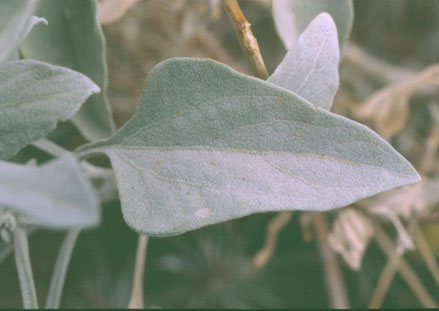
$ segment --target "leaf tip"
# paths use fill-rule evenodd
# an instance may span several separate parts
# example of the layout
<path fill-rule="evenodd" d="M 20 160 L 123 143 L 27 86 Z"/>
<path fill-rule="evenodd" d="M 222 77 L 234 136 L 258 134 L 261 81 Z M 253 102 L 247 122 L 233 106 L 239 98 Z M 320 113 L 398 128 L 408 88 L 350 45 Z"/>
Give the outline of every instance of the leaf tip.
<path fill-rule="evenodd" d="M 31 18 L 31 24 L 32 26 L 42 23 L 40 24 L 44 24 L 46 27 L 48 24 L 48 23 L 47 19 L 41 17 L 33 16 Z"/>

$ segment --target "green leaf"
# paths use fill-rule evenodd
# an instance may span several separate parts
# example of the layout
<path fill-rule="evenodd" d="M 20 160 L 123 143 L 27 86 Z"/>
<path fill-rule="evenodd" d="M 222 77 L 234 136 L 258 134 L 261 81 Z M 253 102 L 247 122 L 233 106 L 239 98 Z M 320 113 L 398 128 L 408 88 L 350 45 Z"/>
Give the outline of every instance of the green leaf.
<path fill-rule="evenodd" d="M 156 66 L 148 76 L 137 111 L 131 120 L 110 139 L 84 147 L 77 152 L 82 155 L 104 152 L 109 156 L 115 171 L 125 220 L 135 230 L 148 235 L 171 235 L 258 212 L 292 210 L 323 211 L 347 205 L 355 201 L 395 187 L 417 182 L 420 178 L 409 162 L 374 132 L 360 124 L 311 105 L 293 93 L 270 83 L 238 73 L 229 67 L 211 60 L 171 59 Z"/>
<path fill-rule="evenodd" d="M 22 148 L 36 140 L 45 136 L 55 129 L 57 122 L 67 120 L 73 116 L 90 95 L 99 92 L 99 88 L 89 79 L 85 76 L 69 69 L 50 65 L 36 61 L 22 61 L 6 62 L 0 66 L 0 159 L 7 159 L 11 157 Z"/>
<path fill-rule="evenodd" d="M 102 31 L 96 17 L 96 4 L 94 0 L 43 0 L 38 2 L 36 14 L 47 19 L 49 24 L 47 27 L 34 30 L 21 46 L 21 50 L 25 58 L 35 59 L 57 65 L 67 67 L 85 74 L 101 88 L 102 92 L 89 98 L 78 113 L 72 120 L 80 132 L 88 139 L 93 141 L 111 136 L 115 129 L 107 96 L 107 69 L 105 59 L 105 43 Z"/>
<path fill-rule="evenodd" d="M 342 49 L 346 40 L 349 36 L 352 27 L 353 19 L 353 5 L 351 0 L 276 0 L 272 0 L 274 19 L 277 31 L 286 48 L 289 49 L 312 20 L 321 12 L 328 12 L 333 18 L 337 26 L 340 49 Z"/>
<path fill-rule="evenodd" d="M 309 25 L 292 46 L 281 63 L 267 81 L 288 89 L 304 98 L 309 102 L 317 106 L 328 110 L 331 108 L 333 100 L 339 84 L 338 65 L 340 56 L 339 52 L 336 27 L 330 15 L 326 13 L 320 13 Z"/>
<path fill-rule="evenodd" d="M 36 2 L 33 0 L 2 0 L 0 3 L 0 63 L 5 61 L 16 60 L 18 59 L 18 48 L 19 46 L 31 30 L 34 25 L 41 22 L 47 24 L 45 19 L 32 16 Z"/>
<path fill-rule="evenodd" d="M 40 226 L 63 229 L 77 227 L 88 227 L 97 225 L 100 220 L 99 202 L 97 196 L 88 180 L 81 173 L 78 162 L 74 156 L 68 155 L 50 162 L 40 167 L 24 166 L 6 162 L 0 162 L 0 206 L 8 208 L 14 212 L 32 217 Z"/>

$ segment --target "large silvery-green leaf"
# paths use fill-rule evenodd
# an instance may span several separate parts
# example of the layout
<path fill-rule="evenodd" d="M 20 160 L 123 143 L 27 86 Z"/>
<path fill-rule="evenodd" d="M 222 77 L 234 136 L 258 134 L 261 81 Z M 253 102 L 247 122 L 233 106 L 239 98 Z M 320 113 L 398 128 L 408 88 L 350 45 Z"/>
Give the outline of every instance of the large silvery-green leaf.
<path fill-rule="evenodd" d="M 371 130 L 360 124 L 311 105 L 293 93 L 270 83 L 238 73 L 229 67 L 211 60 L 171 59 L 156 66 L 148 76 L 137 111 L 131 120 L 109 140 L 89 145 L 77 151 L 84 155 L 103 152 L 109 156 L 116 174 L 124 216 L 127 223 L 137 231 L 152 235 L 171 235 L 258 212 L 289 210 L 321 211 L 343 206 L 365 197 L 396 187 L 417 182 L 420 177 L 410 164 L 387 143 Z"/>
<path fill-rule="evenodd" d="M 272 0 L 274 19 L 277 31 L 285 47 L 289 49 L 312 20 L 321 12 L 328 12 L 333 18 L 337 27 L 340 48 L 342 48 L 350 33 L 353 21 L 353 5 L 351 0 Z"/>
<path fill-rule="evenodd" d="M 41 22 L 48 24 L 44 19 L 32 16 L 36 2 L 33 0 L 2 0 L 0 3 L 0 63 L 5 61 L 18 59 L 18 48 L 19 46 L 31 30 L 34 25 Z"/>
<path fill-rule="evenodd" d="M 102 92 L 91 97 L 83 106 L 79 112 L 72 120 L 80 132 L 89 140 L 96 140 L 109 137 L 114 131 L 114 125 L 106 93 L 107 87 L 107 71 L 105 59 L 105 41 L 96 16 L 96 4 L 94 0 L 39 0 L 35 14 L 47 19 L 49 26 L 35 29 L 22 45 L 21 50 L 25 58 L 35 59 L 58 65 L 67 67 L 85 74 L 101 88 Z"/>
<path fill-rule="evenodd" d="M 292 46 L 281 63 L 267 81 L 288 89 L 297 94 L 316 106 L 329 110 L 331 108 L 333 100 L 339 84 L 338 66 L 340 55 L 339 51 L 336 27 L 330 15 L 326 13 L 321 13 L 313 20 Z"/>
<path fill-rule="evenodd" d="M 56 228 L 88 227 L 97 225 L 100 220 L 99 200 L 90 183 L 81 172 L 78 161 L 71 155 L 67 155 L 61 158 L 52 161 L 40 167 L 21 165 L 0 161 L 0 206 L 7 208 L 15 213 L 29 216 L 41 226 Z"/>
<path fill-rule="evenodd" d="M 36 140 L 46 136 L 55 128 L 58 121 L 65 121 L 72 117 L 90 95 L 99 92 L 99 88 L 88 78 L 84 75 L 66 68 L 51 65 L 35 61 L 21 60 L 23 61 L 6 62 L 0 66 L 0 159 L 7 159 L 11 157 L 22 148 Z"/>

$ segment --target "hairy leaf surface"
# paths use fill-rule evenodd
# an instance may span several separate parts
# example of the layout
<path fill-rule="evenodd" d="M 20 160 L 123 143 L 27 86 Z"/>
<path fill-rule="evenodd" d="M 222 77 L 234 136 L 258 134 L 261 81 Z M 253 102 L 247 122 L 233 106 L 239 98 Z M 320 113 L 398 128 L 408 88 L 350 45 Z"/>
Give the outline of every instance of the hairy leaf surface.
<path fill-rule="evenodd" d="M 32 217 L 39 225 L 52 228 L 88 227 L 97 225 L 100 220 L 99 200 L 90 183 L 81 173 L 78 162 L 74 156 L 68 155 L 38 167 L 14 164 L 0 161 L 0 206 L 5 207 L 19 214 L 23 214 Z"/>
<path fill-rule="evenodd" d="M 11 157 L 22 148 L 36 140 L 46 136 L 55 128 L 58 121 L 65 121 L 72 117 L 90 95 L 99 92 L 99 88 L 88 78 L 82 74 L 68 69 L 35 61 L 21 60 L 23 61 L 6 62 L 0 66 L 0 159 L 7 159 Z"/>
<path fill-rule="evenodd" d="M 350 33 L 353 21 L 353 5 L 351 0 L 291 0 L 272 0 L 274 19 L 277 31 L 286 48 L 289 49 L 312 20 L 321 12 L 327 12 L 333 17 L 337 26 L 339 45 L 341 50 Z"/>
<path fill-rule="evenodd" d="M 338 46 L 337 31 L 336 27 L 330 15 L 326 13 L 320 13 L 309 25 L 292 46 L 281 63 L 267 81 L 288 89 L 297 94 L 316 106 L 329 110 L 332 106 L 333 100 L 339 84 L 338 66 L 340 55 Z"/>
<path fill-rule="evenodd" d="M 18 60 L 18 48 L 35 24 L 42 22 L 48 24 L 45 19 L 32 16 L 35 7 L 36 1 L 32 0 L 2 0 L 0 3 L 0 63 L 11 60 Z"/>
<path fill-rule="evenodd" d="M 46 0 L 39 1 L 35 14 L 47 18 L 49 26 L 34 30 L 21 47 L 24 57 L 44 61 L 56 65 L 67 67 L 85 74 L 101 88 L 102 93 L 91 96 L 78 113 L 72 120 L 80 132 L 88 139 L 92 141 L 109 137 L 114 131 L 114 126 L 106 93 L 107 89 L 107 71 L 105 59 L 105 41 L 96 16 L 96 4 L 94 0 Z"/>
<path fill-rule="evenodd" d="M 116 174 L 125 221 L 135 230 L 150 235 L 171 235 L 258 212 L 289 210 L 323 211 L 347 205 L 359 199 L 396 187 L 416 182 L 420 179 L 413 167 L 386 142 L 371 130 L 358 123 L 315 107 L 293 93 L 270 83 L 238 73 L 224 65 L 211 60 L 173 59 L 157 65 L 148 76 L 137 111 L 131 120 L 109 140 L 89 145 L 78 152 L 84 154 L 103 152 L 109 156 Z"/>

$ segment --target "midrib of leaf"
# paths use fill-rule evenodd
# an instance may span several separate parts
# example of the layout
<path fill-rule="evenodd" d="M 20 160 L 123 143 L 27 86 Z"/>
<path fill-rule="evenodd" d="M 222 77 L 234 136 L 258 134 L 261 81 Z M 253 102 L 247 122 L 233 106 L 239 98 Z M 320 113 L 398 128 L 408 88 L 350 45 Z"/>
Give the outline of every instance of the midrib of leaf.
<path fill-rule="evenodd" d="M 14 102 L 2 105 L 0 105 L 0 113 L 2 110 L 19 108 L 21 106 L 29 104 L 36 104 L 40 101 L 56 98 L 56 96 L 72 94 L 76 94 L 77 92 L 76 90 L 73 90 L 69 91 L 59 92 L 51 94 L 50 94 L 46 96 L 38 97 L 18 102 Z M 69 116 L 65 117 L 67 118 L 67 119 L 71 117 Z M 75 111 L 71 114 L 72 115 L 77 111 Z M 78 109 L 79 111 L 80 105 L 79 104 L 78 107 L 79 105 Z"/>
<path fill-rule="evenodd" d="M 325 160 L 329 160 L 350 165 L 361 167 L 368 167 L 388 171 L 387 169 L 380 167 L 345 160 L 326 156 L 317 156 L 313 154 L 297 154 L 285 152 L 259 152 L 255 150 L 244 150 L 227 148 L 227 149 L 203 147 L 186 148 L 139 148 L 125 147 L 121 148 L 122 151 L 127 150 L 158 150 L 170 151 L 175 150 L 201 150 L 210 151 L 212 150 L 217 151 L 234 152 L 248 154 L 260 155 L 260 156 L 276 154 L 285 154 L 299 158 L 311 158 Z M 210 186 L 208 185 L 190 182 L 182 179 L 175 179 L 166 177 L 151 169 L 147 169 L 138 165 L 129 158 L 121 153 L 116 154 L 123 159 L 134 168 L 138 171 L 142 171 L 153 174 L 155 176 L 159 179 L 170 182 L 181 183 L 192 186 L 202 188 L 211 188 L 221 190 L 242 190 L 241 188 L 221 187 Z M 324 186 L 312 183 L 301 177 L 283 169 L 269 160 L 264 158 L 266 162 L 280 172 L 291 176 L 313 187 L 320 188 L 328 188 L 328 186 Z M 267 192 L 255 191 L 250 191 L 254 193 L 265 193 Z M 335 186 L 331 188 L 339 188 Z M 357 188 L 356 186 L 351 188 Z"/>
<path fill-rule="evenodd" d="M 329 36 L 329 34 L 326 34 L 325 37 L 323 44 L 321 45 L 319 50 L 316 56 L 315 57 L 314 62 L 312 67 L 297 90 L 296 91 L 298 93 L 307 82 L 309 78 L 314 72 L 316 66 L 319 59 L 324 46 L 325 46 Z M 294 75 L 295 74 L 290 75 L 290 79 L 291 79 L 295 76 Z"/>
<path fill-rule="evenodd" d="M 361 167 L 367 167 L 389 171 L 389 169 L 381 166 L 370 165 L 365 163 L 362 163 L 325 155 L 320 155 L 309 153 L 296 153 L 292 151 L 264 151 L 253 149 L 225 148 L 219 148 L 208 146 L 179 146 L 171 147 L 149 146 L 129 146 L 119 144 L 104 148 L 92 149 L 90 153 L 100 152 L 105 153 L 109 150 L 114 151 L 122 151 L 126 150 L 141 151 L 148 151 L 152 150 L 159 151 L 173 151 L 177 150 L 182 151 L 187 150 L 194 151 L 198 150 L 203 151 L 217 151 L 234 152 L 242 154 L 250 154 L 263 156 L 268 155 L 286 155 L 298 158 L 309 158 L 334 161 L 335 162 L 351 165 Z M 139 169 L 145 169 L 140 167 L 126 157 L 118 153 L 119 156 L 130 162 L 134 166 Z M 393 172 L 405 176 L 409 177 L 410 175 L 398 172 Z M 340 143 L 343 144 L 352 143 L 350 142 Z M 269 162 L 274 166 L 273 163 Z"/>

